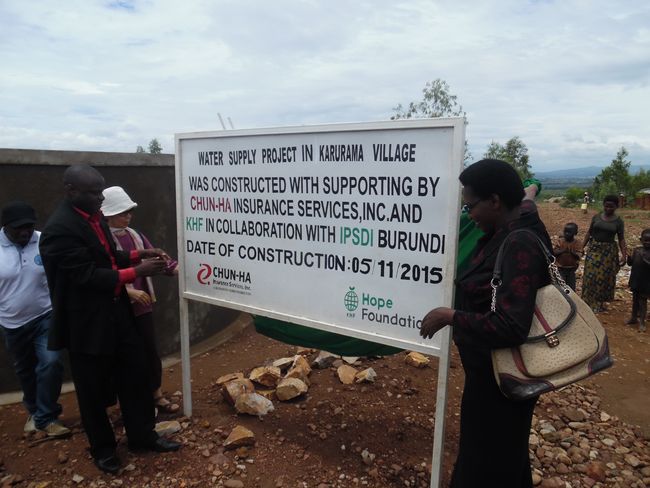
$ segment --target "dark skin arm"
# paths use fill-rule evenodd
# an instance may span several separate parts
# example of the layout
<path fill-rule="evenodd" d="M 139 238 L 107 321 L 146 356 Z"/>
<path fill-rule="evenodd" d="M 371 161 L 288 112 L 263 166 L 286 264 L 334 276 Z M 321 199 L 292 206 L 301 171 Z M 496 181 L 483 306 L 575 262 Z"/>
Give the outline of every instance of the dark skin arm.
<path fill-rule="evenodd" d="M 582 245 L 583 249 L 586 248 L 587 245 L 591 239 L 591 225 L 590 227 L 587 231 Z"/>
<path fill-rule="evenodd" d="M 429 339 L 433 337 L 433 335 L 446 326 L 451 324 L 454 316 L 455 310 L 447 307 L 438 307 L 427 313 L 422 322 L 420 333 L 421 337 Z"/>
<path fill-rule="evenodd" d="M 621 258 L 620 263 L 619 261 L 620 266 L 624 266 L 626 264 L 627 260 L 627 251 L 626 242 L 624 238 L 625 237 L 621 238 L 619 235 L 619 246 L 621 253 Z"/>
<path fill-rule="evenodd" d="M 151 276 L 161 274 L 163 273 L 166 267 L 166 260 L 159 258 L 153 258 L 151 259 L 146 259 L 136 266 L 134 268 L 137 276 Z"/>

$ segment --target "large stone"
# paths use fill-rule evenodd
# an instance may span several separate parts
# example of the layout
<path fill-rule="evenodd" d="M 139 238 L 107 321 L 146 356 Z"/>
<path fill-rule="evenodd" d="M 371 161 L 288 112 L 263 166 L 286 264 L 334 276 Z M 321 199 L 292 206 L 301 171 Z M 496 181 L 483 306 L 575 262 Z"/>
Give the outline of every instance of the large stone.
<path fill-rule="evenodd" d="M 342 356 L 341 358 L 348 364 L 355 364 L 359 359 L 359 357 L 353 356 L 354 357 L 348 356 Z"/>
<path fill-rule="evenodd" d="M 324 369 L 328 368 L 332 366 L 333 362 L 339 358 L 338 356 L 326 351 L 320 351 L 317 357 L 312 361 L 312 367 L 319 369 Z"/>
<path fill-rule="evenodd" d="M 238 413 L 243 413 L 251 415 L 260 416 L 260 417 L 274 410 L 273 402 L 263 396 L 256 393 L 245 393 L 236 398 L 235 407 Z"/>
<path fill-rule="evenodd" d="M 357 373 L 357 369 L 345 364 L 338 367 L 337 372 L 338 376 L 340 380 L 343 384 L 353 384 L 355 380 L 355 377 Z"/>
<path fill-rule="evenodd" d="M 290 368 L 294 362 L 295 356 L 293 357 L 287 357 L 278 359 L 274 361 L 273 360 L 272 366 L 277 367 L 283 372 Z"/>
<path fill-rule="evenodd" d="M 234 405 L 238 397 L 242 394 L 247 393 L 251 393 L 255 392 L 255 388 L 252 382 L 248 379 L 243 378 L 230 381 L 222 386 L 222 394 L 225 400 L 232 405 Z"/>
<path fill-rule="evenodd" d="M 542 488 L 565 488 L 566 486 L 565 482 L 559 477 L 555 477 L 543 480 L 539 486 Z"/>
<path fill-rule="evenodd" d="M 355 383 L 370 382 L 374 382 L 377 377 L 377 373 L 375 372 L 373 368 L 368 368 L 355 374 Z"/>
<path fill-rule="evenodd" d="M 216 382 L 217 386 L 222 386 L 227 383 L 234 380 L 239 379 L 243 379 L 244 377 L 243 373 L 239 372 L 235 372 L 237 373 L 230 373 L 222 376 L 217 379 Z"/>
<path fill-rule="evenodd" d="M 182 428 L 178 421 L 165 421 L 156 423 L 154 430 L 155 430 L 157 434 L 161 437 L 166 437 L 174 434 L 180 431 Z"/>
<path fill-rule="evenodd" d="M 639 467 L 637 466 L 641 465 L 641 461 L 635 456 L 631 454 L 627 454 L 624 458 L 626 463 L 634 468 Z"/>
<path fill-rule="evenodd" d="M 405 356 L 405 360 L 406 364 L 419 368 L 423 368 L 427 366 L 430 362 L 430 361 L 427 357 L 420 353 L 412 351 Z"/>
<path fill-rule="evenodd" d="M 307 384 L 309 380 L 308 381 L 308 377 L 311 372 L 311 368 L 307 360 L 302 356 L 296 356 L 293 364 L 285 376 L 285 378 L 297 378 L 301 380 Z"/>
<path fill-rule="evenodd" d="M 280 368 L 273 366 L 261 366 L 263 367 L 254 368 L 249 375 L 249 379 L 254 382 L 268 387 L 275 387 L 282 377 Z"/>
<path fill-rule="evenodd" d="M 586 420 L 586 416 L 583 411 L 580 410 L 575 408 L 569 408 L 563 412 L 564 416 L 571 422 L 582 422 Z"/>
<path fill-rule="evenodd" d="M 308 391 L 308 387 L 301 379 L 297 378 L 283 378 L 278 385 L 275 392 L 277 397 L 280 401 L 287 401 L 300 396 Z"/>
<path fill-rule="evenodd" d="M 273 401 L 276 397 L 275 393 L 275 389 L 269 389 L 259 390 L 259 389 L 255 392 L 267 399 Z"/>
<path fill-rule="evenodd" d="M 600 482 L 604 482 L 607 476 L 605 466 L 602 462 L 596 461 L 587 464 L 586 468 L 585 473 L 588 477 L 596 481 Z"/>
<path fill-rule="evenodd" d="M 251 446 L 255 444 L 255 436 L 253 432 L 246 428 L 240 425 L 236 425 L 233 429 L 224 442 L 224 448 L 229 450 L 238 448 L 244 446 Z"/>

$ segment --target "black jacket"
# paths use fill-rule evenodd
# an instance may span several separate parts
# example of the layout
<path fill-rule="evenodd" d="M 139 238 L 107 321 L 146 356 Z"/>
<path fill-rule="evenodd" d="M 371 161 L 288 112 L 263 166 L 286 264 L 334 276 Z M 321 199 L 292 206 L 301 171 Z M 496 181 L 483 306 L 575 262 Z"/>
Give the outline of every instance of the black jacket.
<path fill-rule="evenodd" d="M 40 251 L 48 282 L 53 308 L 53 323 L 50 332 L 48 348 L 55 350 L 66 348 L 72 353 L 99 354 L 110 354 L 114 352 L 120 327 L 124 327 L 124 312 L 118 313 L 117 307 L 121 306 L 120 302 L 128 301 L 124 287 L 117 298 L 115 292 L 119 279 L 119 273 L 112 268 L 110 256 L 90 225 L 73 207 L 69 201 L 63 201 L 48 221 L 41 235 Z M 102 221 L 101 225 L 118 267 L 123 268 L 130 266 L 130 253 L 116 250 L 107 225 Z"/>
<path fill-rule="evenodd" d="M 510 237 L 504 252 L 502 267 L 502 284 L 498 289 L 496 297 L 496 312 L 490 312 L 492 289 L 490 284 L 499 248 L 511 231 L 522 228 L 532 230 L 550 250 L 551 242 L 544 225 L 540 219 L 534 202 L 527 200 L 521 204 L 521 216 L 506 227 L 498 229 L 493 233 L 480 239 L 472 259 L 464 272 L 457 280 L 457 310 L 454 316 L 453 336 L 461 354 L 465 367 L 477 360 L 477 364 L 491 371 L 489 357 L 491 349 L 516 346 L 524 342 L 528 334 L 532 321 L 537 290 L 550 283 L 546 260 L 534 237 L 526 233 L 517 233 Z"/>

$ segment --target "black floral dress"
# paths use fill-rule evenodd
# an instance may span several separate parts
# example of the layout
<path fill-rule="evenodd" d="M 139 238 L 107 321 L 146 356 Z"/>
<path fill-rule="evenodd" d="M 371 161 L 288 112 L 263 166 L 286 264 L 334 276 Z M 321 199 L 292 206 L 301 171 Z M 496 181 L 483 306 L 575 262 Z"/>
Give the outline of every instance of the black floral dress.
<path fill-rule="evenodd" d="M 458 348 L 465 373 L 465 384 L 461 406 L 461 429 L 458 456 L 454 470 L 451 486 L 455 488 L 497 487 L 502 488 L 515 488 L 532 487 L 532 481 L 528 450 L 528 441 L 533 412 L 537 399 L 521 402 L 510 401 L 501 393 L 494 378 L 491 359 L 491 349 L 520 345 L 526 340 L 532 321 L 537 290 L 550 282 L 546 260 L 534 237 L 526 233 L 517 233 L 508 238 L 502 266 L 502 283 L 497 292 L 496 312 L 490 310 L 492 290 L 490 284 L 498 250 L 510 231 L 520 228 L 531 229 L 551 249 L 551 243 L 544 225 L 540 220 L 534 201 L 523 201 L 520 218 L 482 238 L 466 271 L 457 280 L 458 309 L 453 320 L 453 338 Z"/>

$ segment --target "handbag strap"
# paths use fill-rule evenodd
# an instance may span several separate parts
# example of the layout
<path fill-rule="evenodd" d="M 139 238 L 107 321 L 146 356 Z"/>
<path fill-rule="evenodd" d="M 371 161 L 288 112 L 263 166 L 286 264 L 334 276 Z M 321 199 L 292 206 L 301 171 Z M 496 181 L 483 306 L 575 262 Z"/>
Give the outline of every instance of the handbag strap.
<path fill-rule="evenodd" d="M 555 262 L 555 258 L 538 235 L 528 229 L 517 229 L 508 234 L 500 246 L 498 252 L 491 282 L 492 292 L 491 311 L 496 312 L 496 295 L 497 289 L 501 284 L 503 254 L 505 249 L 509 243 L 509 239 L 513 234 L 524 232 L 534 237 L 546 259 L 549 273 L 552 283 L 562 291 L 562 295 L 569 304 L 570 308 L 569 316 L 553 330 L 545 334 L 536 336 L 529 336 L 525 342 L 535 342 L 543 340 L 549 341 L 549 337 L 553 335 L 566 326 L 571 320 L 576 312 L 576 308 L 575 303 L 569 298 L 570 289 L 560 274 Z"/>
<path fill-rule="evenodd" d="M 542 251 L 549 266 L 554 265 L 555 261 L 555 257 L 542 241 L 537 234 L 528 229 L 523 228 L 521 229 L 517 229 L 509 233 L 501 244 L 499 248 L 493 273 L 493 279 L 496 279 L 500 281 L 502 273 L 501 269 L 503 260 L 503 253 L 509 241 L 508 239 L 513 235 L 517 233 L 526 233 L 533 237 Z M 550 278 L 554 278 L 553 273 Z"/>

